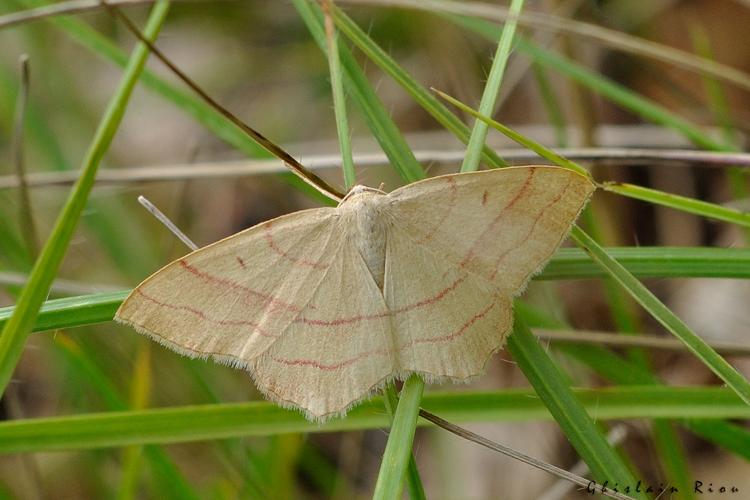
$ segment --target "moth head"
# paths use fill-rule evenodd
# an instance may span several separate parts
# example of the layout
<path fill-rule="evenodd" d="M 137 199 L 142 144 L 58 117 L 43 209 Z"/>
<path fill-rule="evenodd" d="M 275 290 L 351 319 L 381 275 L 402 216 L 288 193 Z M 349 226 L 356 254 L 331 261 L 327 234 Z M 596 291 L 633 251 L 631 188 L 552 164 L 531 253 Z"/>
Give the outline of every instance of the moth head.
<path fill-rule="evenodd" d="M 372 196 L 385 195 L 386 193 L 381 190 L 362 185 L 354 185 L 351 189 L 340 203 L 339 206 L 357 197 L 362 196 Z"/>

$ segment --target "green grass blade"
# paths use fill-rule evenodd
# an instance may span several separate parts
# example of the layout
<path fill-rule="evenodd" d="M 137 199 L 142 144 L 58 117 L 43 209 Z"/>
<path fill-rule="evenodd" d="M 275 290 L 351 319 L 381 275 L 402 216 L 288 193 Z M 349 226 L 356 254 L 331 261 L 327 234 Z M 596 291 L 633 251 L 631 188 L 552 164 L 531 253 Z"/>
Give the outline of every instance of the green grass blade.
<path fill-rule="evenodd" d="M 144 69 L 140 78 L 143 84 L 191 116 L 218 137 L 252 158 L 268 158 L 270 154 L 242 131 L 209 105 L 190 92 L 171 85 L 151 71 Z M 123 67 L 127 64 L 128 56 L 109 40 L 84 23 L 69 17 L 54 17 L 48 21 L 63 30 L 75 41 L 84 47 L 119 66 Z M 280 174 L 288 182 L 323 204 L 330 204 L 330 200 L 292 174 Z M 99 237 L 106 244 L 110 237 L 128 233 L 124 231 L 114 234 L 107 231 L 111 227 L 118 227 L 112 223 L 108 225 L 97 224 L 95 228 Z M 121 260 L 128 266 L 139 266 L 140 270 L 134 269 L 128 274 L 142 276 L 144 273 L 141 266 L 147 259 L 133 258 L 131 254 L 129 259 Z M 46 4 L 38 0 L 17 0 L 23 4 L 32 7 Z M 121 249 L 109 250 L 114 257 Z M 126 218 L 117 223 L 131 223 Z M 116 217 L 116 212 L 109 212 Z M 146 248 L 146 244 L 138 247 Z M 150 255 L 142 251 L 143 255 Z M 148 266 L 150 270 L 154 266 Z"/>
<path fill-rule="evenodd" d="M 687 500 L 694 498 L 693 489 L 693 482 L 690 476 L 688 466 L 684 449 L 677 433 L 673 421 L 661 419 L 654 419 L 652 422 L 652 431 L 656 452 L 665 470 L 667 477 L 672 483 L 681 493 L 681 497 Z"/>
<path fill-rule="evenodd" d="M 732 223 L 745 227 L 750 227 L 750 215 L 739 211 L 711 203 L 667 193 L 649 188 L 623 183 L 605 183 L 600 186 L 607 191 L 677 209 L 682 211 Z M 559 165 L 583 173 L 587 172 L 581 165 L 565 158 L 539 143 L 527 138 L 510 128 L 481 114 L 452 97 L 442 92 L 436 91 L 440 96 L 464 111 L 482 120 L 508 137 L 538 154 Z"/>
<path fill-rule="evenodd" d="M 23 243 L 16 229 L 11 223 L 12 218 L 8 215 L 0 213 L 0 262 L 3 266 L 7 266 L 12 269 L 21 270 L 27 270 L 30 268 L 29 263 L 31 259 L 27 248 Z M 0 193 L 0 206 L 11 206 L 6 194 Z"/>
<path fill-rule="evenodd" d="M 409 461 L 406 472 L 407 476 L 407 485 L 410 500 L 414 500 L 425 499 L 425 493 L 413 453 L 410 453 Z M 393 421 L 399 401 L 398 394 L 393 383 L 389 383 L 383 391 L 383 401 L 387 411 L 391 420 L 391 425 L 393 425 Z"/>
<path fill-rule="evenodd" d="M 578 228 L 574 227 L 570 235 L 576 242 L 580 246 L 618 282 L 628 291 L 635 300 L 639 303 L 660 323 L 669 331 L 679 339 L 709 368 L 746 402 L 750 405 L 750 382 L 717 353 L 702 339 L 691 330 L 667 307 L 641 283 L 621 265 L 604 251 L 595 241 Z"/>
<path fill-rule="evenodd" d="M 373 498 L 379 500 L 401 499 L 404 482 L 409 463 L 412 456 L 412 444 L 417 423 L 420 403 L 424 387 L 424 383 L 418 375 L 412 375 L 403 385 L 390 430 L 386 447 L 382 459 Z"/>
<path fill-rule="evenodd" d="M 604 250 L 627 269 L 631 273 L 639 277 L 656 277 L 660 278 L 675 277 L 750 278 L 750 249 L 740 248 L 682 247 L 608 247 Z M 553 258 L 541 274 L 535 279 L 548 280 L 592 278 L 605 276 L 606 272 L 592 261 L 590 257 L 579 249 L 571 248 L 564 248 L 558 250 Z"/>
<path fill-rule="evenodd" d="M 135 500 L 140 478 L 140 474 L 143 455 L 143 448 L 140 446 L 132 446 L 125 449 L 122 454 L 122 467 L 123 471 L 116 495 L 116 500 Z"/>
<path fill-rule="evenodd" d="M 160 259 L 155 238 L 142 237 L 145 233 L 141 218 L 135 217 L 126 209 L 129 203 L 120 197 L 114 198 L 97 197 L 90 201 L 83 220 L 86 229 L 102 245 L 110 259 L 123 275 L 136 282 L 142 279 L 160 266 Z M 132 245 L 134 235 L 141 236 L 139 245 Z"/>
<path fill-rule="evenodd" d="M 97 170 L 100 162 L 112 140 L 125 111 L 127 103 L 148 56 L 148 48 L 140 43 L 135 49 L 118 88 L 106 111 L 82 165 L 82 173 L 62 211 L 32 271 L 28 282 L 20 296 L 13 315 L 5 325 L 0 336 L 0 393 L 4 391 L 23 350 L 27 335 L 31 332 L 40 308 L 44 301 L 67 249 L 68 245 L 87 200 L 94 183 Z M 166 17 L 169 6 L 169 1 L 159 1 L 155 5 L 145 30 L 146 35 L 151 38 L 155 37 Z"/>
<path fill-rule="evenodd" d="M 222 116 L 209 105 L 187 91 L 174 86 L 168 83 L 146 68 L 139 77 L 143 84 L 190 115 L 220 138 L 251 157 L 269 157 L 269 153 L 256 143 L 243 132 Z M 108 39 L 84 23 L 70 17 L 54 17 L 47 21 L 63 30 L 76 42 L 95 53 L 119 66 L 124 67 L 128 61 L 128 56 Z M 24 5 L 30 8 L 46 4 L 38 0 L 19 0 Z"/>
<path fill-rule="evenodd" d="M 504 24 L 496 52 L 479 106 L 479 113 L 490 116 L 494 113 L 499 90 L 510 53 L 511 44 L 514 38 L 517 24 L 517 17 L 523 8 L 524 0 L 513 0 L 509 10 L 511 17 Z M 482 150 L 484 146 L 488 129 L 488 125 L 482 121 L 477 119 L 472 130 L 464 159 L 461 168 L 461 172 L 478 171 Z"/>
<path fill-rule="evenodd" d="M 558 350 L 582 362 L 606 379 L 621 384 L 660 384 L 659 380 L 649 371 L 647 365 L 642 358 L 636 357 L 630 362 L 607 349 L 596 346 L 567 345 L 561 346 L 557 345 Z M 663 419 L 654 419 L 652 426 L 653 438 L 658 457 L 671 483 L 677 486 L 686 498 L 691 498 L 692 489 L 687 466 L 681 444 L 671 422 Z M 544 318 L 524 304 L 520 302 L 516 304 L 516 310 L 525 317 L 529 317 L 535 325 L 540 325 L 545 327 L 554 326 L 564 326 L 557 322 Z"/>
<path fill-rule="evenodd" d="M 532 65 L 532 72 L 539 91 L 543 106 L 547 113 L 550 122 L 555 132 L 556 142 L 557 147 L 563 148 L 567 147 L 567 128 L 562 110 L 557 100 L 553 89 L 545 69 L 535 61 Z"/>
<path fill-rule="evenodd" d="M 665 474 L 668 483 L 676 486 L 686 500 L 693 498 L 690 480 L 690 475 L 684 449 L 672 421 L 660 419 L 654 419 L 650 428 L 651 440 L 654 444 L 655 455 Z M 603 280 L 604 291 L 614 324 L 618 332 L 627 335 L 633 335 L 642 330 L 636 308 L 636 304 L 623 288 L 614 280 L 610 276 L 606 276 Z M 593 240 L 601 245 L 604 240 L 603 232 L 594 212 L 594 206 L 587 206 L 582 217 Z M 649 356 L 644 349 L 632 348 L 627 350 L 627 355 L 630 361 L 645 373 L 650 375 L 652 370 Z"/>
<path fill-rule="evenodd" d="M 327 54 L 328 58 L 334 108 L 340 151 L 342 158 L 342 167 L 346 190 L 351 189 L 356 182 L 356 177 L 350 137 L 350 132 L 346 110 L 346 100 L 342 80 L 342 72 L 339 57 L 338 36 L 334 28 L 330 10 L 333 6 L 333 0 L 326 0 L 325 6 L 326 10 L 325 24 L 328 47 Z"/>
<path fill-rule="evenodd" d="M 139 345 L 130 379 L 130 406 L 136 410 L 147 408 L 151 390 L 150 351 L 146 339 L 142 338 L 138 341 Z M 135 499 L 140 481 L 143 468 L 143 446 L 133 445 L 122 450 L 121 469 L 120 481 L 118 487 L 117 500 L 126 500 Z"/>
<path fill-rule="evenodd" d="M 96 294 L 52 300 L 45 302 L 40 310 L 32 331 L 42 331 L 86 325 L 90 325 L 107 321 L 111 321 L 118 307 L 127 296 L 129 291 L 104 294 Z M 7 324 L 17 306 L 0 308 L 0 326 Z"/>
<path fill-rule="evenodd" d="M 539 397 L 544 403 L 570 442 L 589 467 L 594 477 L 600 482 L 607 480 L 624 484 L 635 484 L 634 477 L 613 448 L 609 444 L 585 409 L 565 382 L 565 378 L 538 342 L 521 318 L 517 316 L 515 320 L 514 331 L 508 340 L 508 349 Z"/>
<path fill-rule="evenodd" d="M 168 498 L 176 500 L 200 500 L 200 496 L 187 481 L 175 464 L 163 450 L 155 446 L 145 446 L 144 451 L 150 462 L 152 475 L 158 491 L 162 498 Z"/>
<path fill-rule="evenodd" d="M 518 49 L 534 58 L 538 63 L 555 69 L 611 101 L 651 122 L 662 125 L 677 131 L 696 145 L 709 150 L 724 151 L 732 149 L 727 145 L 712 138 L 704 131 L 689 121 L 673 113 L 666 108 L 638 94 L 615 82 L 552 52 L 542 49 L 528 41 L 523 39 L 519 39 Z"/>
<path fill-rule="evenodd" d="M 559 344 L 555 349 L 578 360 L 593 370 L 604 379 L 621 384 L 657 384 L 661 383 L 655 376 L 609 350 L 600 347 L 587 345 Z M 710 419 L 712 420 L 686 419 L 677 417 L 677 421 L 685 428 L 741 457 L 750 460 L 750 430 L 724 420 Z"/>
<path fill-rule="evenodd" d="M 711 150 L 720 151 L 732 150 L 730 146 L 712 138 L 696 125 L 617 83 L 583 67 L 559 55 L 541 48 L 521 37 L 517 37 L 517 46 L 518 50 L 527 54 L 540 64 L 553 68 L 613 102 L 648 120 L 675 130 L 700 147 Z M 459 16 L 445 16 L 454 22 L 477 33 L 490 40 L 495 40 L 500 29 L 497 24 L 479 19 L 475 19 Z"/>
<path fill-rule="evenodd" d="M 734 150 L 741 150 L 740 145 L 742 141 L 735 127 L 734 122 L 727 97 L 720 82 L 711 76 L 703 74 L 703 81 L 709 108 L 715 122 L 720 124 L 725 142 L 733 146 Z M 750 189 L 747 176 L 743 169 L 733 166 L 728 169 L 726 173 L 733 198 L 739 200 L 744 199 L 750 196 Z M 695 21 L 690 27 L 690 33 L 693 45 L 697 53 L 705 59 L 715 61 L 715 57 L 707 34 L 699 22 Z M 746 242 L 750 242 L 750 230 L 746 229 L 744 233 Z"/>
<path fill-rule="evenodd" d="M 661 384 L 660 380 L 652 374 L 632 362 L 627 360 L 607 349 L 596 346 L 588 345 L 558 344 L 555 349 L 580 361 L 605 379 L 620 384 Z M 714 420 L 680 419 L 679 423 L 684 427 L 742 457 L 750 459 L 748 444 L 750 440 L 750 430 L 743 428 L 722 420 Z M 553 327 L 561 325 L 538 317 L 532 309 L 522 303 L 517 303 L 516 309 L 522 309 L 525 317 L 531 318 L 535 326 Z M 663 455 L 667 455 L 676 449 L 668 443 L 664 444 L 671 449 L 663 451 Z M 684 479 L 678 479 L 674 482 L 684 482 Z"/>
<path fill-rule="evenodd" d="M 747 428 L 740 425 L 724 421 L 687 419 L 682 424 L 692 432 L 714 443 L 716 443 L 744 458 L 750 462 L 750 432 Z"/>
<path fill-rule="evenodd" d="M 106 408 L 113 411 L 124 411 L 130 408 L 110 379 L 104 373 L 94 360 L 94 356 L 89 356 L 82 350 L 80 345 L 64 334 L 56 334 L 54 338 L 54 345 L 57 351 L 71 368 L 71 372 L 79 374 L 80 378 L 86 382 L 103 401 Z"/>
<path fill-rule="evenodd" d="M 345 79 L 345 83 L 348 93 L 361 111 L 369 128 L 394 167 L 404 181 L 411 182 L 425 178 L 424 171 L 393 121 L 349 50 L 341 45 L 339 55 Z M 323 25 L 322 13 L 317 5 L 306 0 L 292 0 L 293 4 L 310 31 L 317 44 L 325 53 L 327 45 Z"/>
<path fill-rule="evenodd" d="M 641 57 L 647 57 L 663 63 L 667 63 L 725 81 L 750 91 L 750 75 L 739 69 L 717 62 L 711 58 L 697 56 L 676 48 L 595 24 L 537 11 L 530 11 L 521 15 L 518 21 L 520 25 L 562 35 L 569 35 L 582 38 L 584 45 L 592 42 Z M 422 10 L 431 12 L 469 16 L 495 21 L 505 20 L 509 15 L 506 9 L 487 2 L 464 2 L 453 0 L 391 0 L 389 3 L 399 7 Z"/>
<path fill-rule="evenodd" d="M 485 122 L 508 137 L 545 158 L 556 164 L 575 171 L 584 175 L 588 175 L 588 171 L 583 166 L 564 157 L 538 143 L 527 138 L 509 127 L 486 116 L 481 114 L 472 108 L 443 92 L 436 90 L 434 91 L 442 98 L 460 109 Z"/>
<path fill-rule="evenodd" d="M 153 241 L 145 238 L 140 245 L 132 245 L 132 235 L 139 233 L 140 229 L 135 218 L 125 216 L 122 212 L 121 200 L 116 197 L 93 199 L 89 201 L 88 210 L 82 220 L 86 228 L 96 237 L 111 259 L 120 269 L 123 274 L 132 278 L 142 278 L 149 270 L 153 270 L 156 264 Z M 37 163 L 41 167 L 56 170 L 71 170 L 75 168 L 67 161 L 59 143 L 60 135 L 51 129 L 52 125 L 49 118 L 41 119 L 38 111 L 31 105 L 27 114 L 30 144 L 47 160 Z M 27 41 L 34 43 L 46 39 L 47 30 L 41 25 L 31 31 Z M 56 85 L 37 81 L 36 92 L 51 92 Z M 0 89 L 6 77 L 0 73 Z M 127 61 L 127 56 L 123 54 L 123 66 Z M 33 263 L 33 259 L 29 259 L 29 269 Z M 61 75 L 61 79 L 66 79 L 68 75 Z M 0 242 L 5 237 L 0 233 Z M 6 93 L 0 91 L 4 99 Z M 45 65 L 45 58 L 40 62 Z"/>
<path fill-rule="evenodd" d="M 84 383 L 89 384 L 103 400 L 108 408 L 113 411 L 125 411 L 129 409 L 128 405 L 110 379 L 94 360 L 94 356 L 88 355 L 79 345 L 66 335 L 58 334 L 53 341 L 57 350 L 80 376 Z M 181 472 L 162 448 L 155 446 L 146 446 L 144 449 L 145 455 L 151 465 L 158 473 L 154 474 L 154 480 L 161 493 L 167 498 L 184 499 L 198 499 L 198 495 Z"/>
<path fill-rule="evenodd" d="M 702 216 L 708 218 L 739 225 L 746 228 L 750 228 L 750 214 L 734 209 L 699 200 L 626 183 L 607 182 L 602 185 L 602 189 L 624 196 L 676 209 L 685 212 Z"/>
<path fill-rule="evenodd" d="M 336 465 L 330 462 L 329 458 L 324 455 L 314 444 L 308 441 L 301 447 L 298 464 L 298 468 L 303 474 L 306 480 L 309 480 L 323 498 L 350 498 L 354 496 L 348 478 L 342 473 L 340 473 Z"/>
<path fill-rule="evenodd" d="M 11 141 L 11 148 L 16 175 L 19 181 L 18 193 L 18 210 L 16 216 L 21 234 L 29 253 L 35 257 L 38 253 L 38 233 L 33 215 L 33 209 L 28 185 L 26 181 L 26 172 L 25 143 L 26 117 L 28 110 L 28 98 L 30 82 L 28 56 L 24 55 L 19 58 L 20 74 L 20 82 L 18 96 L 14 107 L 13 134 Z"/>
<path fill-rule="evenodd" d="M 43 153 L 44 163 L 57 170 L 65 169 L 67 165 L 64 154 L 54 133 L 49 127 L 45 117 L 33 100 L 29 105 L 26 117 L 28 133 L 29 145 L 35 149 L 39 149 Z M 8 71 L 5 67 L 0 65 L 0 117 L 6 118 L 4 121 L 10 122 L 9 114 L 13 107 L 17 85 L 17 75 Z"/>
<path fill-rule="evenodd" d="M 9 453 L 71 449 L 85 449 L 143 444 L 175 443 L 245 436 L 265 436 L 288 433 L 313 433 L 382 428 L 388 426 L 388 417 L 380 397 L 353 409 L 345 419 L 336 419 L 322 425 L 306 421 L 299 413 L 283 409 L 271 403 L 256 402 L 190 406 L 118 412 L 97 413 L 0 422 L 0 453 Z M 600 389 L 574 389 L 573 393 L 588 413 L 598 420 L 654 418 L 750 418 L 750 408 L 729 389 L 716 387 L 665 387 L 647 385 L 615 387 Z M 549 411 L 535 391 L 515 389 L 494 392 L 462 392 L 426 393 L 422 399 L 422 408 L 455 423 L 503 421 L 529 422 L 552 419 Z M 419 420 L 418 425 L 428 425 L 425 421 Z"/>
<path fill-rule="evenodd" d="M 720 124 L 725 142 L 732 145 L 736 150 L 741 141 L 734 127 L 733 122 L 728 101 L 723 89 L 721 83 L 709 74 L 703 73 L 702 78 L 707 98 L 707 103 L 715 122 Z M 711 45 L 709 37 L 704 28 L 698 20 L 693 20 L 688 29 L 693 47 L 696 53 L 702 58 L 707 61 L 716 62 Z"/>
<path fill-rule="evenodd" d="M 452 133 L 464 143 L 468 143 L 470 132 L 470 128 L 451 112 L 425 88 L 421 85 L 406 71 L 385 51 L 368 36 L 366 32 L 362 29 L 342 11 L 336 7 L 334 11 L 334 19 L 340 31 L 348 37 L 364 54 L 393 79 L 426 111 L 443 127 Z M 483 149 L 482 161 L 493 167 L 498 167 L 508 165 L 494 150 L 486 146 Z"/>
<path fill-rule="evenodd" d="M 661 381 L 653 374 L 631 361 L 625 359 L 606 348 L 590 345 L 559 344 L 554 347 L 560 351 L 584 364 L 606 380 L 625 385 L 660 385 Z M 723 447 L 745 458 L 750 458 L 748 443 L 750 443 L 750 431 L 725 421 L 712 419 L 713 420 L 681 419 L 680 423 L 686 428 Z M 521 314 L 533 327 L 552 328 L 557 328 L 566 326 L 535 309 L 520 301 L 516 301 L 514 308 L 517 314 Z M 673 447 L 671 450 L 665 450 L 664 455 L 675 451 Z M 685 479 L 677 479 L 675 483 L 682 483 Z M 664 446 L 670 446 L 668 442 Z"/>

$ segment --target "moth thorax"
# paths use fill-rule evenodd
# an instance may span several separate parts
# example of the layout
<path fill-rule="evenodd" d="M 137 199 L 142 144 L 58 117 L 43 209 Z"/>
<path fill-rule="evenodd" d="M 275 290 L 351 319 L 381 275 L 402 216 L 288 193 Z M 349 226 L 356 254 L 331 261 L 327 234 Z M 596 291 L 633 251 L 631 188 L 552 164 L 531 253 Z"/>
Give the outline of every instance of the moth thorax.
<path fill-rule="evenodd" d="M 382 194 L 371 192 L 367 192 L 351 198 L 347 202 L 351 209 L 351 222 L 354 230 L 352 234 L 355 246 L 363 259 L 378 286 L 382 291 L 384 283 L 385 261 L 386 226 L 381 213 L 382 205 L 381 198 Z"/>

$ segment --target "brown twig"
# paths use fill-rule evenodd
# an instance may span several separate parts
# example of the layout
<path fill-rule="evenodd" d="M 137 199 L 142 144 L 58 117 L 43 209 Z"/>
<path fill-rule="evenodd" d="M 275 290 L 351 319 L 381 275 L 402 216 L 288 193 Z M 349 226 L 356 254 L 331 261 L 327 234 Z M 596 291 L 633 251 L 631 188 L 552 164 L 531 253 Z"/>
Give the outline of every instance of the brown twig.
<path fill-rule="evenodd" d="M 106 7 L 113 16 L 122 21 L 131 33 L 149 48 L 149 50 L 181 80 L 222 115 L 239 128 L 264 148 L 284 162 L 294 174 L 326 196 L 338 202 L 343 199 L 344 194 L 321 179 L 302 165 L 288 153 L 254 129 L 248 125 L 226 108 L 222 106 L 181 70 L 159 49 L 151 42 L 144 37 L 140 31 L 127 16 L 104 0 L 100 0 L 101 4 Z"/>

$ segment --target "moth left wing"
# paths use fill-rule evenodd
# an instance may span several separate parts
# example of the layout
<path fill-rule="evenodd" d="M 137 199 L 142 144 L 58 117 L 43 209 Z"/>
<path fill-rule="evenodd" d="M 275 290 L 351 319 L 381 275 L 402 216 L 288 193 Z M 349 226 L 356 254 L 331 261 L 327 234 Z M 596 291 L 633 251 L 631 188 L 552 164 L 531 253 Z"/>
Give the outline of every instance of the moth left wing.
<path fill-rule="evenodd" d="M 287 406 L 298 407 L 315 420 L 342 413 L 351 405 L 364 398 L 393 372 L 392 341 L 388 312 L 381 293 L 358 252 L 349 233 L 353 226 L 342 219 L 335 209 L 322 208 L 297 212 L 263 223 L 194 252 L 166 266 L 139 285 L 119 308 L 115 319 L 185 355 L 207 357 L 249 370 L 258 387 L 268 398 Z"/>
<path fill-rule="evenodd" d="M 184 355 L 214 358 L 218 361 L 245 368 L 277 341 L 284 331 L 307 306 L 346 239 L 338 227 L 335 208 L 319 208 L 289 214 L 255 226 L 191 253 L 167 265 L 152 275 L 134 289 L 116 313 L 115 320 L 128 325 Z"/>

